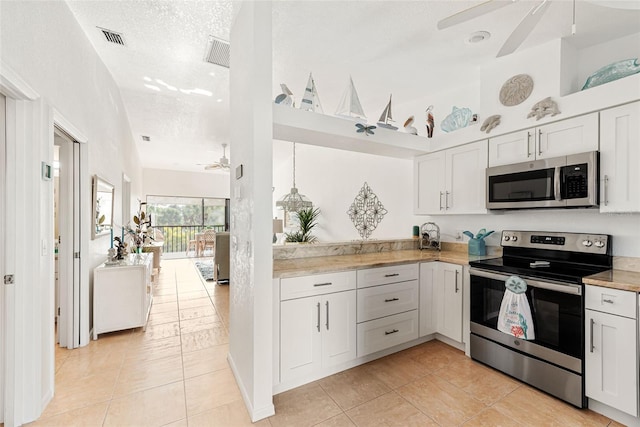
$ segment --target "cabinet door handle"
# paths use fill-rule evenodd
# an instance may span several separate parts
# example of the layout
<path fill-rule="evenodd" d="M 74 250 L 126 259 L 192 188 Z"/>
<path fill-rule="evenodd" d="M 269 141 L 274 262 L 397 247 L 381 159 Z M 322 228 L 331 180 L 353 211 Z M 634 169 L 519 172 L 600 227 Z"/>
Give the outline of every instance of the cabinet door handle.
<path fill-rule="evenodd" d="M 390 302 L 397 301 L 400 299 L 395 297 L 393 298 L 383 300 L 386 302 Z"/>
<path fill-rule="evenodd" d="M 439 209 L 442 210 L 443 210 L 442 200 L 443 194 L 443 193 L 441 190 L 439 193 Z"/>
<path fill-rule="evenodd" d="M 540 129 L 538 129 L 538 143 L 537 141 L 538 147 L 538 155 L 541 156 L 542 154 L 541 144 L 542 134 L 542 130 Z"/>
<path fill-rule="evenodd" d="M 606 303 L 610 304 L 614 304 L 614 301 L 611 299 L 603 299 L 603 302 Z"/>
<path fill-rule="evenodd" d="M 385 278 L 390 277 L 394 277 L 399 276 L 399 273 L 395 273 L 391 274 L 385 274 L 384 276 Z"/>
<path fill-rule="evenodd" d="M 317 305 L 317 329 L 319 333 L 320 331 L 320 302 L 318 302 Z"/>
<path fill-rule="evenodd" d="M 594 351 L 594 338 L 593 340 L 594 334 L 594 321 L 592 317 L 590 320 L 590 352 L 593 353 Z"/>
<path fill-rule="evenodd" d="M 312 285 L 315 287 L 327 286 L 332 285 L 332 282 L 326 282 L 324 283 L 319 283 Z"/>
<path fill-rule="evenodd" d="M 459 271 L 457 270 L 456 269 L 455 280 L 455 293 L 458 293 L 459 289 L 458 282 Z"/>
<path fill-rule="evenodd" d="M 528 131 L 527 134 L 527 145 L 526 149 L 527 153 L 527 158 L 531 157 L 530 146 L 531 132 Z"/>
<path fill-rule="evenodd" d="M 329 330 L 329 301 L 326 301 L 325 306 L 326 304 L 326 329 Z"/>
<path fill-rule="evenodd" d="M 603 193 L 604 205 L 607 206 L 608 204 L 608 182 L 609 180 L 608 175 L 605 175 L 604 178 L 604 182 Z"/>
<path fill-rule="evenodd" d="M 445 209 L 449 209 L 450 208 L 449 203 L 449 196 L 450 192 L 448 191 L 446 191 L 445 194 Z"/>
<path fill-rule="evenodd" d="M 393 331 L 385 331 L 385 335 L 388 335 L 393 334 L 399 332 L 399 330 L 395 329 L 391 330 Z"/>

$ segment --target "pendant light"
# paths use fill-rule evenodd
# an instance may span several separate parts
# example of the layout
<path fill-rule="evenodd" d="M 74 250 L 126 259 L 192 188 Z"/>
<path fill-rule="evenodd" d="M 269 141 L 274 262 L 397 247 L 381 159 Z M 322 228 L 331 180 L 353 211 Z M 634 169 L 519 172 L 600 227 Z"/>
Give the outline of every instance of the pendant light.
<path fill-rule="evenodd" d="M 293 185 L 289 193 L 285 195 L 279 200 L 276 202 L 276 206 L 285 210 L 289 212 L 297 212 L 302 209 L 311 208 L 313 207 L 313 203 L 304 195 L 299 193 L 295 183 L 295 158 L 295 141 L 293 144 Z"/>

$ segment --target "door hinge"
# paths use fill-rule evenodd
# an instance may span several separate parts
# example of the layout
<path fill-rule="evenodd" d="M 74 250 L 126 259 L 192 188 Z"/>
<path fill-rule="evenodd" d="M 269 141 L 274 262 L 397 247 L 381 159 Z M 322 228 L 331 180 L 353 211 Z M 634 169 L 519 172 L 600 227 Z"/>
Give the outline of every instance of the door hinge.
<path fill-rule="evenodd" d="M 74 252 L 74 258 L 79 259 L 80 257 L 80 252 Z"/>
<path fill-rule="evenodd" d="M 59 306 L 57 309 L 57 315 L 60 316 L 60 315 L 61 310 Z"/>
<path fill-rule="evenodd" d="M 14 284 L 14 275 L 10 274 L 4 276 L 4 284 L 7 285 Z"/>

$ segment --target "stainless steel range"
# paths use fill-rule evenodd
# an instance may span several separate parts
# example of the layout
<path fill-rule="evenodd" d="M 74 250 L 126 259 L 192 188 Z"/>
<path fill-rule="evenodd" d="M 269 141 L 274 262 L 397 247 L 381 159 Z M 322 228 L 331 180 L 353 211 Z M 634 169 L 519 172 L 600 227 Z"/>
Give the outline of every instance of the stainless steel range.
<path fill-rule="evenodd" d="M 503 250 L 503 257 L 470 262 L 470 304 L 471 334 L 470 347 L 471 357 L 574 405 L 581 408 L 587 406 L 584 391 L 584 292 L 583 277 L 610 269 L 612 265 L 611 240 L 609 235 L 569 233 L 517 231 L 503 231 L 501 243 Z M 505 290 L 505 280 L 514 275 L 523 278 L 528 284 L 526 294 L 531 310 L 536 339 L 527 341 L 502 332 L 497 329 L 498 315 Z"/>

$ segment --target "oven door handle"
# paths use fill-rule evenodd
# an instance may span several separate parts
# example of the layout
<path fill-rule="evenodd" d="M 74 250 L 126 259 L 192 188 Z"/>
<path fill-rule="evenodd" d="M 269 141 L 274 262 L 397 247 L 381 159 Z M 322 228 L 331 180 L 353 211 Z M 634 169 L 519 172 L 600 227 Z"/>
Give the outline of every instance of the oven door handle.
<path fill-rule="evenodd" d="M 570 284 L 560 284 L 532 279 L 525 276 L 521 276 L 526 282 L 528 286 L 555 291 L 567 294 L 578 295 L 582 295 L 582 288 L 580 285 Z M 472 268 L 469 271 L 471 276 L 475 276 L 502 281 L 506 281 L 510 276 Z"/>

